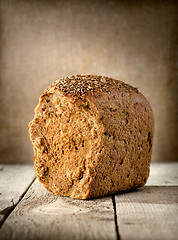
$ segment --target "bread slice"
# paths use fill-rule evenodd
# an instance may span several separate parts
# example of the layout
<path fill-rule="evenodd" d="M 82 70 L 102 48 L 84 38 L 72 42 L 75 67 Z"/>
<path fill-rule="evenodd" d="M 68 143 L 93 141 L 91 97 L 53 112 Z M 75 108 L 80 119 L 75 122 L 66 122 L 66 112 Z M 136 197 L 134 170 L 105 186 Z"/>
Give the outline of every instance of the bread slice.
<path fill-rule="evenodd" d="M 51 192 L 58 195 L 68 196 L 74 198 L 85 199 L 99 197 L 143 186 L 146 182 L 148 178 L 152 151 L 152 147 L 154 131 L 154 119 L 152 110 L 146 98 L 135 88 L 118 80 L 102 76 L 88 75 L 78 75 L 69 77 L 56 81 L 44 91 L 35 110 L 35 115 L 33 120 L 29 125 L 29 131 L 34 150 L 34 169 L 37 177 L 42 184 Z"/>

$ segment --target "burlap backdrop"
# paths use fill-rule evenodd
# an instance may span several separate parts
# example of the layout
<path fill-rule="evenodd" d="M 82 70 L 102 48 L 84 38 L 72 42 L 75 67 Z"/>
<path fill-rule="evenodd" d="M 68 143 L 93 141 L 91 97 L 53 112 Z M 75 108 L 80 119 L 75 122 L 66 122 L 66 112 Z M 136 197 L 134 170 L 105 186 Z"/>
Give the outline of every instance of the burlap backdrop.
<path fill-rule="evenodd" d="M 176 126 L 177 114 L 176 102 L 178 89 L 176 79 L 176 35 L 177 1 L 171 1 L 92 1 L 60 1 L 54 0 L 50 1 L 44 0 L 29 1 L 21 0 L 1 0 L 0 17 L 0 45 L 1 51 L 0 62 L 0 163 L 31 163 L 33 153 L 28 134 L 28 124 L 33 117 L 33 110 L 37 103 L 39 95 L 52 81 L 65 76 L 78 73 L 99 74 L 116 78 L 136 86 L 149 100 L 153 108 L 156 121 L 156 129 L 153 153 L 153 161 L 166 161 L 176 160 L 178 151 L 177 140 L 177 130 Z"/>

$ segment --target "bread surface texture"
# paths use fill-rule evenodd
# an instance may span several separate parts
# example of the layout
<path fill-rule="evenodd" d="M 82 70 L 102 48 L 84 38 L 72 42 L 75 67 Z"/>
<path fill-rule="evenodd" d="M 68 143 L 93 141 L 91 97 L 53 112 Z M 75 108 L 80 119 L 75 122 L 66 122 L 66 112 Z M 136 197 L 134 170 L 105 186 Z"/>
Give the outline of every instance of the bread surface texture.
<path fill-rule="evenodd" d="M 43 93 L 39 98 L 39 102 L 35 110 L 34 118 L 29 125 L 30 138 L 34 149 L 34 167 L 35 173 L 39 181 L 50 191 L 55 194 L 80 199 L 86 199 L 98 197 L 143 186 L 148 179 L 151 159 L 154 130 L 154 119 L 152 110 L 150 105 L 146 98 L 135 88 L 121 81 L 102 76 L 90 75 L 76 75 L 58 80 L 51 84 Z"/>

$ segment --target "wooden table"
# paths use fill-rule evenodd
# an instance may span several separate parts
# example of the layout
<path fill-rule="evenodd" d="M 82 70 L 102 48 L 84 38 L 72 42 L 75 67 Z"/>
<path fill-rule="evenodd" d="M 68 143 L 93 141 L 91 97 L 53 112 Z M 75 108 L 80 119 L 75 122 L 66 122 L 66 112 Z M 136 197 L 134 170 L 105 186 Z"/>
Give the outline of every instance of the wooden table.
<path fill-rule="evenodd" d="M 59 239 L 66 240 L 83 239 L 100 239 L 120 239 L 124 240 L 155 239 L 165 240 L 178 239 L 178 163 L 167 163 L 163 164 L 157 163 L 151 164 L 151 173 L 147 185 L 134 191 L 129 192 L 92 200 L 77 200 L 64 197 L 56 196 L 47 191 L 35 178 L 32 166 L 22 165 L 0 165 L 0 239 L 18 239 L 22 240 L 29 239 Z"/>

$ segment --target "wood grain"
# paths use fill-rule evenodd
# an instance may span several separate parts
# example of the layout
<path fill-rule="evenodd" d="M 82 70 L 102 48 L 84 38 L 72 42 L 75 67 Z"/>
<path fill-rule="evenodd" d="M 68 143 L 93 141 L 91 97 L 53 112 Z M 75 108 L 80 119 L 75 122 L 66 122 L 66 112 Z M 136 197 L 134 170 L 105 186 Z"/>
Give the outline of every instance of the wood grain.
<path fill-rule="evenodd" d="M 26 195 L 6 221 L 3 226 L 0 233 L 0 239 L 51 239 L 62 239 L 66 240 L 71 239 L 116 239 L 113 204 L 111 197 L 92 200 L 78 200 L 56 196 L 47 191 L 36 179 L 35 181 Z"/>
<path fill-rule="evenodd" d="M 146 184 L 148 186 L 177 186 L 178 184 L 178 163 L 152 163 L 150 169 L 150 176 Z"/>
<path fill-rule="evenodd" d="M 146 240 L 149 239 L 167 240 L 167 239 L 171 240 L 177 239 L 178 233 L 178 227 L 177 229 L 178 221 L 178 181 L 177 176 L 178 164 L 175 163 L 171 164 L 165 164 L 155 163 L 151 165 L 151 170 L 150 177 L 146 186 L 137 190 L 119 194 L 115 196 L 116 205 L 117 213 L 117 220 L 121 237 L 122 240 L 128 240 L 133 239 L 137 240 L 142 239 Z"/>
<path fill-rule="evenodd" d="M 0 225 L 6 216 L 10 213 L 21 197 L 33 180 L 35 176 L 34 175 L 33 166 L 31 165 L 0 165 Z"/>
<path fill-rule="evenodd" d="M 119 195 L 115 197 L 116 201 L 117 217 L 120 233 L 122 240 L 131 239 L 139 240 L 140 239 L 155 239 L 166 240 L 177 239 L 178 233 L 177 225 L 178 221 L 178 187 L 174 186 L 166 187 L 165 186 L 159 187 L 150 187 L 145 187 L 134 192 L 127 193 Z"/>

